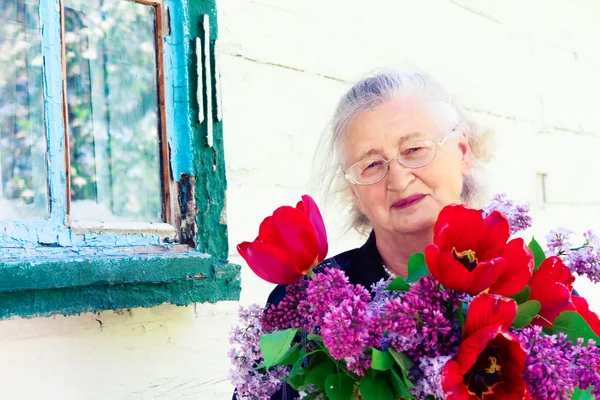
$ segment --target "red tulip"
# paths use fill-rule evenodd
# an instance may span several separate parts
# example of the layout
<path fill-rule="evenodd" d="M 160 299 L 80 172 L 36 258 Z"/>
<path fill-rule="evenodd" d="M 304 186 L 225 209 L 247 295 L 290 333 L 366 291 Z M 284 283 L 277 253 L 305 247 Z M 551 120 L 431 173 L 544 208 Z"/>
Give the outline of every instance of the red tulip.
<path fill-rule="evenodd" d="M 519 238 L 509 241 L 509 223 L 505 216 L 498 211 L 494 211 L 484 219 L 480 210 L 476 210 L 460 205 L 451 205 L 442 209 L 434 227 L 434 244 L 427 246 L 425 250 L 425 259 L 430 272 L 445 288 L 453 289 L 473 295 L 486 291 L 505 296 L 516 294 L 529 282 L 534 267 L 533 256 L 523 240 Z"/>
<path fill-rule="evenodd" d="M 258 276 L 271 283 L 280 284 L 291 284 L 296 282 L 324 259 L 328 250 L 327 236 L 323 220 L 317 205 L 310 196 L 304 195 L 296 207 L 284 206 L 277 208 L 271 216 L 264 219 L 260 226 L 258 237 L 252 242 L 242 242 L 236 247 L 239 253 Z"/>
<path fill-rule="evenodd" d="M 531 289 L 530 300 L 536 300 L 540 302 L 541 308 L 537 316 L 532 320 L 532 324 L 543 326 L 551 326 L 558 315 L 563 311 L 570 310 L 574 311 L 575 307 L 571 300 L 571 294 L 573 287 L 573 283 L 575 279 L 568 267 L 564 264 L 560 257 L 552 256 L 544 260 L 537 271 L 535 271 L 529 284 Z"/>
<path fill-rule="evenodd" d="M 589 309 L 589 306 L 586 300 L 582 297 L 572 295 L 572 301 L 575 306 L 578 313 L 584 318 L 596 335 L 600 335 L 600 319 L 598 315 Z"/>
<path fill-rule="evenodd" d="M 529 399 L 530 395 L 522 376 L 526 358 L 526 352 L 517 337 L 508 330 L 517 314 L 517 303 L 511 299 L 497 297 L 486 294 L 481 294 L 473 299 L 469 307 L 463 334 L 463 339 L 459 347 L 457 357 L 446 364 L 442 372 L 442 387 L 446 395 L 446 399 L 455 400 L 497 400 L 512 399 L 516 400 Z"/>

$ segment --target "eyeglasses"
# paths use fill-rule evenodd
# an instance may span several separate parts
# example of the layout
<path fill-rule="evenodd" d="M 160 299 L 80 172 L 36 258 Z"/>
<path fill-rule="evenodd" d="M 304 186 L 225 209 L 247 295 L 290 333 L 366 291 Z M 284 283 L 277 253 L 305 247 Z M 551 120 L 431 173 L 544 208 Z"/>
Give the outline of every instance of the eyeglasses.
<path fill-rule="evenodd" d="M 397 156 L 388 160 L 381 158 L 371 158 L 359 161 L 350 167 L 344 174 L 345 178 L 351 183 L 363 186 L 371 185 L 380 182 L 387 176 L 389 169 L 389 161 L 396 160 L 402 165 L 407 168 L 414 169 L 422 168 L 429 164 L 435 159 L 438 148 L 442 146 L 453 129 L 441 141 L 429 140 L 420 140 L 408 142 L 402 145 Z"/>

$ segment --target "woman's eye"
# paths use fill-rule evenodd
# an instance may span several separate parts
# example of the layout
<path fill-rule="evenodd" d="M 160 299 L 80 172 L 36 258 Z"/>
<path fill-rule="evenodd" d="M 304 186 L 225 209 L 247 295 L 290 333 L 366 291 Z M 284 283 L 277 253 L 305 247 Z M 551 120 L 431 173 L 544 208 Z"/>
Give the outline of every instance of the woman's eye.
<path fill-rule="evenodd" d="M 407 156 L 418 154 L 424 150 L 424 147 L 420 146 L 411 146 L 402 151 L 402 155 Z"/>
<path fill-rule="evenodd" d="M 372 160 L 374 161 L 367 162 L 363 168 L 363 172 L 365 172 L 380 168 L 383 164 L 384 162 L 381 160 Z"/>

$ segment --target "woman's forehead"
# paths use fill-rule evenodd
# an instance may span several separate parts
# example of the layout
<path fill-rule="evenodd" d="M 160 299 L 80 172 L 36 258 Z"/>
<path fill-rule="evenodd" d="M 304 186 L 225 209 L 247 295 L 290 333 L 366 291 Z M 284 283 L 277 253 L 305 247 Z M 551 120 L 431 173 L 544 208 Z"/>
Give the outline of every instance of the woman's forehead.
<path fill-rule="evenodd" d="M 356 160 L 365 156 L 391 150 L 390 147 L 396 147 L 408 141 L 430 138 L 435 138 L 443 128 L 442 120 L 447 118 L 434 118 L 435 114 L 429 104 L 407 99 L 395 99 L 380 105 L 372 109 L 364 111 L 356 115 L 347 125 L 340 143 L 341 158 L 345 160 L 351 159 Z"/>

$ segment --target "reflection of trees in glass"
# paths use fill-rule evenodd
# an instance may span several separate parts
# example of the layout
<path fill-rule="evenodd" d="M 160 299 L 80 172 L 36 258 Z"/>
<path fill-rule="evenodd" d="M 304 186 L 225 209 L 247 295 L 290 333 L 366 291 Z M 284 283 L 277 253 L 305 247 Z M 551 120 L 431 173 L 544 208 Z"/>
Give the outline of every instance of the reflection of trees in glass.
<path fill-rule="evenodd" d="M 23 219 L 41 219 L 48 216 L 48 209 L 45 156 L 46 146 L 43 119 L 43 93 L 41 42 L 41 34 L 39 20 L 39 0 L 2 1 L 0 9 L 0 201 L 0 220 Z"/>
<path fill-rule="evenodd" d="M 65 0 L 65 37 L 67 61 L 67 84 L 71 154 L 72 213 L 75 219 L 111 219 L 160 221 L 162 208 L 160 171 L 155 38 L 154 34 L 155 10 L 152 6 L 121 0 Z M 93 215 L 86 215 L 83 205 L 92 206 Z"/>

